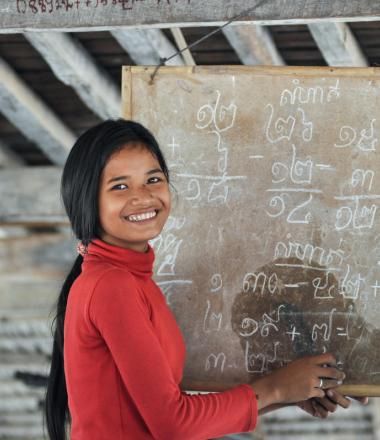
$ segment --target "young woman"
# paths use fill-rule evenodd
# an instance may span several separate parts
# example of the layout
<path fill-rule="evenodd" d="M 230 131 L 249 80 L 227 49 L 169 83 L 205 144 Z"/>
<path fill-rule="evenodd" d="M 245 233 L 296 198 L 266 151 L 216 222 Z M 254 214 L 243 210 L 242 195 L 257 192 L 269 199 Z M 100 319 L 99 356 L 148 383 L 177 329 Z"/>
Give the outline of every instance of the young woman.
<path fill-rule="evenodd" d="M 68 157 L 62 176 L 62 197 L 73 231 L 84 247 L 63 285 L 58 301 L 52 360 L 46 399 L 46 418 L 49 437 L 54 440 L 64 440 L 66 434 L 65 427 L 69 424 L 71 440 L 123 440 L 127 439 L 202 440 L 254 429 L 259 414 L 287 404 L 296 403 L 311 414 L 324 417 L 338 405 L 348 406 L 349 401 L 335 391 L 324 391 L 339 385 L 345 375 L 334 367 L 335 359 L 329 354 L 300 359 L 257 380 L 252 385 L 241 385 L 225 392 L 203 395 L 188 395 L 180 389 L 185 356 L 185 347 L 180 331 L 162 293 L 151 278 L 154 256 L 148 241 L 160 234 L 170 213 L 171 201 L 168 169 L 158 145 L 151 133 L 139 124 L 131 121 L 105 121 L 84 133 L 75 144 Z"/>

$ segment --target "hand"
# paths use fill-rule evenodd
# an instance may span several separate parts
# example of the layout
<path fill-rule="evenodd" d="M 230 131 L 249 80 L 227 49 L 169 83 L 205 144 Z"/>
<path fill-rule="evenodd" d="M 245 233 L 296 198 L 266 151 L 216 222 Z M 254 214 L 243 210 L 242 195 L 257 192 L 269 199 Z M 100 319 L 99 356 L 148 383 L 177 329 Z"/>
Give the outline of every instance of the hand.
<path fill-rule="evenodd" d="M 338 406 L 347 409 L 351 404 L 351 400 L 349 399 L 338 391 L 334 389 L 328 389 L 324 398 L 313 398 L 302 402 L 298 402 L 296 405 L 309 414 L 315 417 L 324 418 L 328 417 L 329 413 L 335 412 Z M 365 405 L 368 403 L 368 397 L 350 397 L 356 400 Z"/>
<path fill-rule="evenodd" d="M 307 357 L 296 360 L 281 368 L 272 372 L 266 376 L 257 380 L 253 385 L 254 390 L 259 397 L 259 409 L 275 403 L 295 403 L 317 397 L 323 399 L 325 396 L 325 391 L 319 388 L 323 377 L 323 388 L 337 387 L 345 377 L 343 373 L 335 367 L 336 361 L 334 357 L 330 354 L 324 354 L 322 355 Z"/>
<path fill-rule="evenodd" d="M 325 418 L 329 417 L 329 413 L 332 413 L 336 411 L 338 404 L 336 401 L 332 400 L 326 395 L 322 398 L 319 397 L 306 400 L 307 401 L 299 402 L 296 405 L 303 410 L 314 417 Z M 347 408 L 347 402 L 341 402 L 344 407 Z M 348 405 L 350 403 L 348 400 Z"/>
<path fill-rule="evenodd" d="M 351 402 L 349 398 L 353 399 L 364 405 L 367 405 L 369 400 L 368 397 L 346 396 L 342 395 L 339 391 L 335 389 L 331 389 L 326 392 L 327 396 L 330 400 L 343 408 L 347 408 L 350 406 Z"/>
<path fill-rule="evenodd" d="M 289 403 L 297 402 L 315 397 L 321 398 L 325 398 L 325 390 L 320 388 L 321 382 L 324 388 L 328 388 L 335 387 L 341 384 L 345 376 L 344 373 L 336 368 L 336 359 L 330 354 L 324 354 L 322 355 L 302 358 L 292 362 L 286 366 L 272 373 L 272 380 L 280 391 L 281 401 Z"/>

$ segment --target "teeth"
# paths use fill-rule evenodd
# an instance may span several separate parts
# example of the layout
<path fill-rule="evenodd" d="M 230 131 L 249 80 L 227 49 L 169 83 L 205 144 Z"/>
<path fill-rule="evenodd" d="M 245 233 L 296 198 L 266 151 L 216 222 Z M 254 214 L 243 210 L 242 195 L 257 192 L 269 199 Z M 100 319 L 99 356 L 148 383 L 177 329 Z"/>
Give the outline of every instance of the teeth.
<path fill-rule="evenodd" d="M 156 211 L 151 211 L 153 212 L 149 212 L 137 215 L 131 215 L 127 217 L 129 221 L 136 222 L 145 220 L 150 219 L 156 216 Z"/>

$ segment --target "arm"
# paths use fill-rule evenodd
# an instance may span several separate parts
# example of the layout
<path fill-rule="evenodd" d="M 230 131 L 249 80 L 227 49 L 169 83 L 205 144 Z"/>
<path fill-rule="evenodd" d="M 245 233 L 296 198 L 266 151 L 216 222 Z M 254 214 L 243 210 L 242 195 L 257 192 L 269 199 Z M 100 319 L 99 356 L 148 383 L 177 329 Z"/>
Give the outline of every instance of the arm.
<path fill-rule="evenodd" d="M 283 408 L 287 406 L 291 406 L 293 404 L 289 404 L 283 403 L 281 404 L 273 404 L 259 410 L 259 414 L 260 416 L 276 410 Z"/>

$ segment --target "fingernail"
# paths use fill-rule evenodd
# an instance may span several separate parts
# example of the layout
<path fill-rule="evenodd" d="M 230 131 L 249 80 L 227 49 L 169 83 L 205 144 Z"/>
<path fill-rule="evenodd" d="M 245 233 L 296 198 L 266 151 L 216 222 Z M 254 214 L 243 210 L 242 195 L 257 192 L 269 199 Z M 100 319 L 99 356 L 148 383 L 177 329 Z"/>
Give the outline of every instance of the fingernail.
<path fill-rule="evenodd" d="M 333 393 L 330 389 L 329 391 L 328 389 L 327 394 L 329 397 L 333 397 L 334 394 Z"/>

